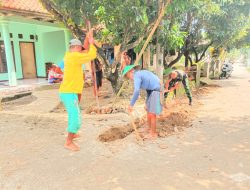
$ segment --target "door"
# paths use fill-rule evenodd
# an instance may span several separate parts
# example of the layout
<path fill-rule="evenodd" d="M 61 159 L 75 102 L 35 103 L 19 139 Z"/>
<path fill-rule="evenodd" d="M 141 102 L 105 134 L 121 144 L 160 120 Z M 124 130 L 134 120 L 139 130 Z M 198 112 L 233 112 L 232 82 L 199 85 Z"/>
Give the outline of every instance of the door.
<path fill-rule="evenodd" d="M 32 79 L 37 77 L 36 70 L 35 53 L 34 47 L 34 43 L 32 42 L 20 42 L 20 48 L 21 58 L 23 74 L 23 78 L 26 79 Z"/>

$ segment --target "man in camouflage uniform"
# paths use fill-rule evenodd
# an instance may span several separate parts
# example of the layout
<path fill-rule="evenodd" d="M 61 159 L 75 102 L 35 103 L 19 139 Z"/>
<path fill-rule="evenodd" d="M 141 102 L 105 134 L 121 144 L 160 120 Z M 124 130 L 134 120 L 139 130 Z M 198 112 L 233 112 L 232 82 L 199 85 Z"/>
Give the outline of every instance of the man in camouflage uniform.
<path fill-rule="evenodd" d="M 178 70 L 168 70 L 169 78 L 166 83 L 165 88 L 164 95 L 164 99 L 166 99 L 168 95 L 169 92 L 174 91 L 179 87 L 179 84 L 181 81 L 185 90 L 185 92 L 189 100 L 189 105 L 192 105 L 192 97 L 189 86 L 188 76 L 184 71 Z"/>

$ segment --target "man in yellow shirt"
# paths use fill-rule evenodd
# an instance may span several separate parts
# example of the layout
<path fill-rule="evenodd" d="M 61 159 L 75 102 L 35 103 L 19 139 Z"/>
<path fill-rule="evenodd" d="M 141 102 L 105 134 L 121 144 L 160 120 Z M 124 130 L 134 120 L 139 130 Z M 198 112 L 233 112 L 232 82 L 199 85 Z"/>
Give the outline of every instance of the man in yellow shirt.
<path fill-rule="evenodd" d="M 69 46 L 69 52 L 66 52 L 64 59 L 64 75 L 63 80 L 60 86 L 59 92 L 60 94 L 60 98 L 66 108 L 68 115 L 68 129 L 67 127 L 68 135 L 64 147 L 71 150 L 76 151 L 80 150 L 79 146 L 76 145 L 73 141 L 73 139 L 78 137 L 77 133 L 81 126 L 82 118 L 79 106 L 78 95 L 82 93 L 84 81 L 83 80 L 83 75 L 82 64 L 87 63 L 96 58 L 96 49 L 94 45 L 94 41 L 92 31 L 86 35 L 84 44 L 88 44 L 88 50 L 83 52 L 82 51 L 83 47 L 81 42 L 77 39 L 71 39 Z"/>

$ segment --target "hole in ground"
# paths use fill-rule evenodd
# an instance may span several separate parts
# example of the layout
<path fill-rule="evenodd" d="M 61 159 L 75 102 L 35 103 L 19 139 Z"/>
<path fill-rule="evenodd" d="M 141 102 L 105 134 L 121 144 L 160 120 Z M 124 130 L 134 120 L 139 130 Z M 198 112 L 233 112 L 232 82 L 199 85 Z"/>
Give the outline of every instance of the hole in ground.
<path fill-rule="evenodd" d="M 134 130 L 131 125 L 129 122 L 129 124 L 122 126 L 113 126 L 109 129 L 105 131 L 101 134 L 100 133 L 99 137 L 98 137 L 101 142 L 111 142 L 116 140 L 125 138 L 126 137 L 131 134 Z M 135 122 L 134 122 L 138 129 L 144 125 L 145 121 L 144 119 L 136 119 Z"/>
<path fill-rule="evenodd" d="M 157 124 L 157 131 L 159 135 L 159 137 L 165 137 L 170 135 L 176 132 L 182 131 L 185 128 L 189 127 L 191 125 L 189 125 L 191 117 L 189 112 L 184 110 L 185 111 L 178 112 L 174 112 L 167 114 L 163 115 L 158 119 Z M 99 140 L 102 142 L 110 142 L 115 141 L 119 139 L 122 139 L 133 133 L 134 129 L 132 128 L 131 124 L 126 124 L 128 125 L 120 126 L 113 126 L 109 129 L 105 131 L 101 134 L 99 136 Z M 144 124 L 145 126 L 145 119 L 138 119 L 135 121 L 135 125 L 136 125 L 138 129 L 143 127 Z"/>

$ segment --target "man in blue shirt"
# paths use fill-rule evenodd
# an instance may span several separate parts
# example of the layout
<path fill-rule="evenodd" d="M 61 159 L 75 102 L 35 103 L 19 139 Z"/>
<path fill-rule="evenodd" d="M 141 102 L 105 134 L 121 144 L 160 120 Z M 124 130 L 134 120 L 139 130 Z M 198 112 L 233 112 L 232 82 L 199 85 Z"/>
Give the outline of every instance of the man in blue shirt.
<path fill-rule="evenodd" d="M 145 70 L 134 70 L 135 65 L 127 65 L 122 72 L 122 75 L 127 77 L 129 79 L 134 81 L 134 91 L 133 96 L 130 102 L 128 109 L 129 113 L 133 111 L 133 107 L 135 103 L 139 96 L 140 90 L 141 89 L 146 90 L 147 93 L 146 106 L 148 125 L 148 130 L 149 134 L 146 138 L 152 139 L 157 138 L 156 125 L 156 115 L 160 114 L 162 110 L 160 99 L 161 87 L 160 80 L 156 75 L 149 71 Z"/>

